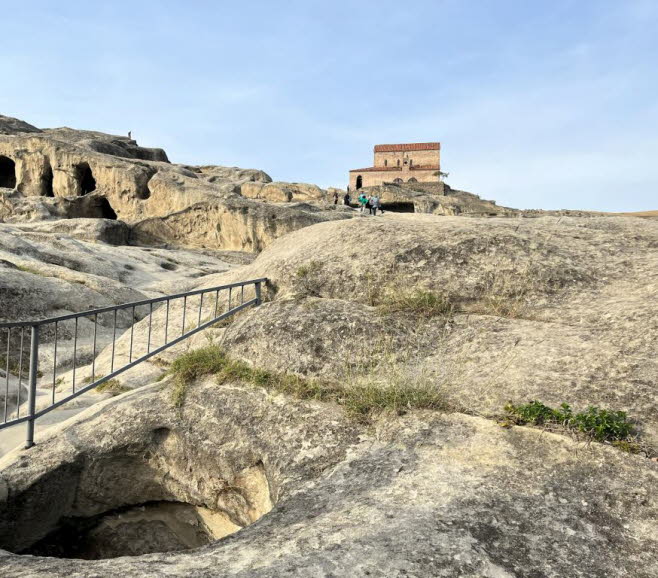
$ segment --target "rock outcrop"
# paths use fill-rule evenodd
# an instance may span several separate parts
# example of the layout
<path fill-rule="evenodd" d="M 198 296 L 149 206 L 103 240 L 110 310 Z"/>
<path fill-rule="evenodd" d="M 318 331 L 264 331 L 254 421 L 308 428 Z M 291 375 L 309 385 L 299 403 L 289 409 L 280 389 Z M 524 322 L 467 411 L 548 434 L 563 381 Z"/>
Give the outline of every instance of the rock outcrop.
<path fill-rule="evenodd" d="M 249 266 L 213 279 L 207 283 L 268 276 L 274 301 L 246 314 L 229 329 L 223 341 L 230 352 L 256 365 L 310 375 L 342 377 L 352 367 L 381 366 L 382 375 L 390 369 L 411 376 L 421 374 L 441 388 L 454 405 L 489 417 L 499 414 L 507 401 L 522 403 L 536 398 L 555 407 L 564 401 L 584 410 L 589 404 L 623 410 L 636 419 L 643 438 L 658 449 L 658 407 L 654 389 L 658 378 L 658 323 L 653 311 L 658 300 L 658 224 L 650 220 L 611 218 L 468 219 L 425 215 L 389 215 L 380 220 L 362 219 L 316 225 L 278 239 Z M 441 316 L 425 319 L 410 313 L 383 314 L 381 310 L 419 289 L 441 295 L 455 308 L 448 322 Z"/>
<path fill-rule="evenodd" d="M 0 220 L 15 222 L 81 217 L 119 219 L 134 227 L 141 241 L 184 244 L 230 250 L 259 250 L 277 236 L 298 228 L 329 219 L 346 218 L 347 214 L 299 204 L 300 201 L 322 201 L 326 192 L 314 185 L 275 183 L 263 171 L 233 167 L 175 165 L 170 163 L 164 150 L 139 147 L 133 139 L 103 133 L 62 128 L 42 130 L 17 120 L 1 117 L 0 126 Z M 273 203 L 284 200 L 298 202 L 285 208 Z M 266 210 L 256 199 L 268 201 Z M 252 191 L 267 190 L 263 196 Z"/>
<path fill-rule="evenodd" d="M 586 448 L 570 439 L 525 428 L 504 429 L 489 420 L 465 415 L 420 412 L 397 418 L 383 417 L 366 429 L 335 408 L 319 402 L 299 402 L 232 383 L 220 388 L 210 379 L 191 388 L 187 405 L 181 409 L 171 407 L 165 383 L 138 390 L 85 411 L 57 435 L 44 436 L 28 455 L 15 454 L 1 460 L 0 546 L 32 556 L 3 555 L 3 571 L 11 575 L 54 576 L 70 575 L 247 576 L 317 575 L 364 576 L 404 575 L 427 576 L 653 576 L 658 568 L 656 536 L 658 465 L 598 444 Z M 129 552 L 149 552 L 158 547 L 185 547 L 186 536 L 203 528 L 198 517 L 180 516 L 176 525 L 169 519 L 149 517 L 150 509 L 166 503 L 228 521 L 214 526 L 236 534 L 196 550 L 99 560 L 74 560 L 71 556 L 89 558 L 126 553 L 124 536 L 131 536 Z M 62 531 L 61 520 L 67 520 L 68 534 Z"/>
<path fill-rule="evenodd" d="M 56 356 L 52 331 L 42 331 L 35 406 L 39 410 L 93 375 L 99 377 L 206 321 L 209 327 L 119 375 L 110 390 L 91 390 L 38 419 L 35 448 L 12 450 L 0 459 L 0 567 L 7 576 L 459 576 L 652 577 L 658 574 L 658 408 L 656 390 L 658 379 L 658 220 L 515 212 L 443 184 L 377 188 L 386 208 L 436 214 L 385 214 L 374 219 L 331 202 L 334 193 L 311 185 L 273 182 L 263 171 L 228 167 L 172 165 L 161 150 L 141 148 L 131 139 L 68 129 L 44 130 L 0 116 L 0 268 L 0 321 L 42 317 L 267 276 L 262 305 L 216 323 L 217 313 L 256 297 L 255 289 L 214 292 L 214 300 L 195 295 L 112 315 L 60 323 Z M 503 407 L 532 401 L 583 410 L 591 406 L 628 412 L 636 438 L 597 441 L 559 423 L 546 430 L 518 425 Z M 26 389 L 14 365 L 0 363 L 0 407 L 25 410 Z M 23 335 L 1 330 L 0 352 L 15 360 Z M 0 454 L 14 446 L 16 427 L 0 430 Z M 251 252 L 215 251 L 218 246 Z"/>

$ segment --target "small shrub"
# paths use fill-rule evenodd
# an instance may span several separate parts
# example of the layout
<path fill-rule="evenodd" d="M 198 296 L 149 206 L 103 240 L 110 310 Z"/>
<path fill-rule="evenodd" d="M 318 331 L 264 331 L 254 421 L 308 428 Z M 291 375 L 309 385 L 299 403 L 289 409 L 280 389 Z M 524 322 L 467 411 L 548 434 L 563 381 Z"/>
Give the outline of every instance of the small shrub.
<path fill-rule="evenodd" d="M 519 406 L 510 403 L 505 406 L 507 418 L 519 424 L 546 425 L 557 425 L 573 431 L 582 433 L 594 440 L 601 442 L 628 441 L 634 432 L 633 424 L 629 421 L 626 413 L 622 411 L 613 411 L 592 406 L 582 412 L 574 413 L 568 404 L 562 403 L 559 409 L 553 409 L 538 401 L 533 401 Z"/>

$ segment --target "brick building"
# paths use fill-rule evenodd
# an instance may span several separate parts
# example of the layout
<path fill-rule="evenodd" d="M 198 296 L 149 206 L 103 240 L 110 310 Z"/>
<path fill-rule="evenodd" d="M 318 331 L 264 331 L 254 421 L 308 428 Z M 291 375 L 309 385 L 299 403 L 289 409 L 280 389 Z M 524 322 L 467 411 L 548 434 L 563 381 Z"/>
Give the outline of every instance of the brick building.
<path fill-rule="evenodd" d="M 374 145 L 374 166 L 351 170 L 349 174 L 349 182 L 351 191 L 364 187 L 375 186 L 385 183 L 420 182 L 440 182 L 440 142 L 431 142 L 429 143 L 415 143 Z"/>

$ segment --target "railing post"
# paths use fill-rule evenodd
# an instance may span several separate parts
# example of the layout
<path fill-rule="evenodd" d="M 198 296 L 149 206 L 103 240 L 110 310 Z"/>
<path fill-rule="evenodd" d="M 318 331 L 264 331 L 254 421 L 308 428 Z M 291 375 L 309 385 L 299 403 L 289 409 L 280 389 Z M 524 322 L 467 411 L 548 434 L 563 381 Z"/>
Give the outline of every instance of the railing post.
<path fill-rule="evenodd" d="M 261 282 L 257 281 L 255 284 L 256 302 L 257 307 L 258 305 L 262 304 L 261 291 Z"/>
<path fill-rule="evenodd" d="M 28 391 L 28 409 L 27 432 L 25 448 L 28 449 L 34 445 L 34 429 L 35 419 L 34 419 L 36 399 L 36 393 L 38 366 L 39 332 L 39 325 L 33 325 L 31 328 L 31 338 Z"/>

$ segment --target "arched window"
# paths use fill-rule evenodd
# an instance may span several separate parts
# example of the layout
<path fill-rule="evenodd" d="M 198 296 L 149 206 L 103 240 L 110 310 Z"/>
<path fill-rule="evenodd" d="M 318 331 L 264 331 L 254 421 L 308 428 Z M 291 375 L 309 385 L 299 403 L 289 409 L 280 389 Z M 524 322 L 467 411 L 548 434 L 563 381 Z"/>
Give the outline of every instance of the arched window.
<path fill-rule="evenodd" d="M 362 176 L 360 175 L 358 175 L 356 181 L 356 188 L 357 190 L 361 188 L 362 188 Z"/>
<path fill-rule="evenodd" d="M 399 168 L 400 164 L 400 159 L 397 159 L 397 165 Z"/>
<path fill-rule="evenodd" d="M 416 178 L 413 177 L 407 180 L 408 183 L 416 183 L 418 182 Z"/>
<path fill-rule="evenodd" d="M 387 164 L 387 159 L 385 159 L 384 161 L 384 165 L 386 168 Z"/>
<path fill-rule="evenodd" d="M 411 159 L 409 159 L 409 162 L 410 168 L 413 164 L 413 160 Z"/>

